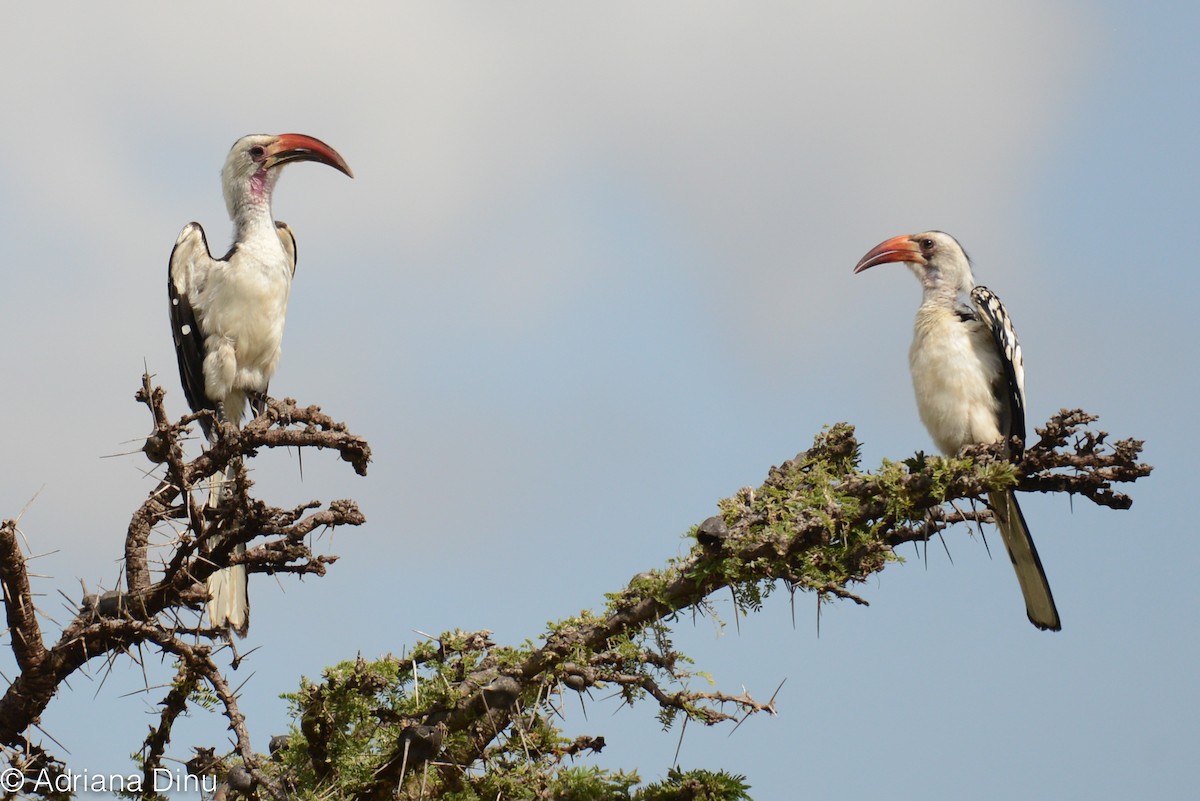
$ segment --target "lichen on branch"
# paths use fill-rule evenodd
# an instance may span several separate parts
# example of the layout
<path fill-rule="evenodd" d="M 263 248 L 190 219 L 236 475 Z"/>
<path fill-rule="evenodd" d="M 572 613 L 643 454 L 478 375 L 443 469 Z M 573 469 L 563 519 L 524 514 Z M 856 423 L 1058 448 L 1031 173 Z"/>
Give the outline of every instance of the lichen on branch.
<path fill-rule="evenodd" d="M 681 718 L 708 725 L 776 711 L 774 695 L 762 702 L 749 694 L 693 689 L 693 680 L 704 677 L 670 641 L 670 624 L 688 609 L 707 612 L 714 593 L 731 590 L 740 614 L 754 612 L 776 587 L 815 592 L 820 600 L 846 599 L 867 603 L 850 589 L 893 562 L 896 545 L 929 537 L 957 523 L 984 524 L 991 520 L 986 504 L 972 504 L 966 512 L 956 503 L 1014 485 L 1021 490 L 1078 494 L 1108 508 L 1128 508 L 1130 500 L 1112 487 L 1148 475 L 1152 468 L 1138 461 L 1143 443 L 1127 439 L 1108 445 L 1108 434 L 1085 429 L 1095 418 L 1077 410 L 1064 410 L 1052 418 L 1019 462 L 1009 462 L 1000 446 L 972 448 L 951 459 L 920 454 L 901 462 L 886 461 L 873 473 L 860 470 L 860 448 L 852 426 L 842 423 L 821 432 L 810 448 L 770 470 L 760 487 L 743 489 L 718 504 L 719 513 L 692 529 L 695 544 L 688 553 L 661 568 L 638 573 L 597 612 L 584 611 L 553 624 L 540 641 L 510 648 L 493 643 L 488 632 L 451 632 L 415 647 L 406 657 L 345 663 L 329 670 L 321 682 L 306 682 L 292 698 L 296 725 L 276 777 L 295 797 L 414 798 L 556 797 L 565 782 L 584 781 L 563 758 L 603 747 L 603 736 L 565 737 L 555 720 L 565 699 L 576 695 L 586 704 L 592 690 L 613 690 L 627 704 L 650 700 L 664 726 Z M 596 771 L 590 791 L 603 794 L 620 785 L 629 796 L 629 774 Z M 735 798 L 745 786 L 724 776 L 719 783 Z M 644 788 L 645 798 L 684 797 L 661 794 L 654 785 Z M 680 774 L 682 783 L 701 781 L 699 774 Z"/>

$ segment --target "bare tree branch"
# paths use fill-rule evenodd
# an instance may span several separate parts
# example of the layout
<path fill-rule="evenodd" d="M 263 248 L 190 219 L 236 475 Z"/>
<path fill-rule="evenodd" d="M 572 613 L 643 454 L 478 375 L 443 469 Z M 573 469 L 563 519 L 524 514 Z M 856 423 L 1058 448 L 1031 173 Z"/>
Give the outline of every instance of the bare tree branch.
<path fill-rule="evenodd" d="M 47 656 L 38 622 L 24 557 L 21 553 L 16 522 L 11 520 L 0 522 L 0 581 L 2 585 L 8 626 L 12 640 L 12 648 L 18 667 L 23 671 L 36 668 Z"/>
<path fill-rule="evenodd" d="M 0 574 L 13 651 L 20 671 L 0 698 L 0 744 L 32 754 L 26 735 L 64 681 L 93 658 L 125 653 L 147 643 L 180 659 L 178 684 L 167 696 L 160 722 L 144 742 L 144 766 L 148 776 L 164 755 L 173 721 L 185 707 L 190 686 L 203 679 L 221 701 L 234 732 L 239 757 L 252 774 L 259 769 L 236 698 L 211 658 L 211 648 L 195 641 L 217 641 L 226 636 L 222 630 L 180 626 L 179 612 L 201 607 L 207 598 L 205 580 L 216 570 L 243 561 L 251 572 L 322 574 L 337 557 L 313 554 L 305 539 L 320 528 L 362 524 L 365 519 L 352 500 L 336 500 L 323 509 L 317 500 L 288 510 L 274 507 L 250 497 L 251 483 L 240 469 L 232 500 L 213 511 L 192 496 L 210 477 L 264 448 L 287 447 L 334 449 L 362 475 L 371 457 L 368 444 L 314 406 L 299 408 L 294 401 L 270 402 L 268 412 L 240 429 L 222 425 L 217 443 L 197 457 L 186 462 L 182 444 L 196 413 L 173 423 L 165 411 L 163 391 L 145 374 L 135 398 L 150 410 L 154 427 L 142 450 L 152 462 L 163 465 L 164 476 L 132 516 L 125 538 L 125 592 L 114 591 L 84 598 L 77 615 L 62 630 L 57 643 L 47 647 L 35 615 L 34 597 L 13 521 L 0 523 Z M 155 531 L 168 527 L 169 554 L 157 576 L 150 566 L 149 556 Z M 282 797 L 272 780 L 260 771 L 254 778 L 275 797 Z M 234 545 L 256 543 L 243 555 L 231 556 Z M 216 547 L 205 547 L 215 530 L 222 534 Z"/>

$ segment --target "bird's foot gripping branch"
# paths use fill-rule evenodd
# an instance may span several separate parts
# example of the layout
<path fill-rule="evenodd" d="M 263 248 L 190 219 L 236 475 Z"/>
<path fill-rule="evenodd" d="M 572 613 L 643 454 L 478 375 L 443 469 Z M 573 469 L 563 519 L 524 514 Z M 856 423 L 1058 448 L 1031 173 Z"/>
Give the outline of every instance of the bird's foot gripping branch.
<path fill-rule="evenodd" d="M 288 510 L 269 506 L 249 496 L 251 486 L 241 462 L 264 448 L 292 447 L 335 450 L 360 475 L 365 475 L 371 454 L 368 443 L 314 406 L 298 407 L 293 400 L 270 401 L 266 412 L 242 427 L 224 426 L 220 437 L 198 457 L 189 462 L 184 460 L 182 442 L 192 423 L 209 412 L 194 413 L 173 424 L 164 412 L 162 388 L 152 386 L 147 375 L 135 398 L 149 407 L 156 425 L 143 450 L 151 460 L 165 465 L 166 476 L 132 517 L 126 540 L 126 581 L 131 601 L 136 595 L 147 612 L 166 607 L 149 599 L 170 590 L 200 589 L 218 562 L 245 564 L 249 572 L 322 574 L 335 557 L 314 556 L 305 544 L 306 535 L 320 528 L 361 524 L 364 520 L 353 501 L 332 501 L 324 511 L 316 501 Z M 172 530 L 174 551 L 161 580 L 152 583 L 148 560 L 151 535 L 161 523 L 184 520 L 183 531 Z M 220 506 L 207 508 L 195 496 L 213 478 L 234 467 L 234 491 Z M 233 555 L 234 547 L 257 539 L 263 542 L 243 554 Z M 221 542 L 207 550 L 201 546 L 217 532 Z"/>

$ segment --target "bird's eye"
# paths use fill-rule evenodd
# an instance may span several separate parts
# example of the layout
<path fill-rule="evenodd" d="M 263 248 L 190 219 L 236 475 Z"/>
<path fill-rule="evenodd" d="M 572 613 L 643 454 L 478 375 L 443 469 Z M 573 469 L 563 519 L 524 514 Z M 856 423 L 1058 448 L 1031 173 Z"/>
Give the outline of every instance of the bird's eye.
<path fill-rule="evenodd" d="M 931 237 L 921 238 L 920 245 L 923 250 L 932 250 L 934 247 L 934 242 Z"/>
<path fill-rule="evenodd" d="M 254 146 L 248 151 L 252 160 L 256 162 L 263 160 L 265 156 L 265 148 L 262 146 Z"/>

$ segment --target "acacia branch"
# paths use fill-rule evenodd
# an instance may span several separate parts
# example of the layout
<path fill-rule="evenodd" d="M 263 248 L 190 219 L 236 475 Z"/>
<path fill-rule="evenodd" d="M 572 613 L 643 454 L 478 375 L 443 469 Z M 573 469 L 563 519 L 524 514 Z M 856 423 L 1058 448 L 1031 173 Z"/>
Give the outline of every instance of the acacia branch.
<path fill-rule="evenodd" d="M 280 509 L 252 498 L 242 462 L 262 448 L 289 447 L 334 449 L 362 475 L 371 457 L 368 444 L 314 406 L 298 407 L 294 401 L 270 402 L 268 412 L 239 429 L 221 425 L 216 443 L 191 461 L 184 459 L 183 443 L 200 413 L 173 422 L 164 408 L 165 393 L 145 374 L 135 399 L 149 410 L 154 428 L 141 449 L 152 462 L 163 465 L 163 476 L 132 516 L 125 539 L 126 592 L 113 591 L 86 597 L 51 648 L 43 642 L 15 523 L 0 523 L 0 570 L 12 647 L 20 671 L 0 698 L 0 744 L 29 752 L 26 736 L 62 683 L 93 658 L 128 652 L 145 642 L 178 657 L 191 682 L 201 678 L 221 700 L 236 736 L 238 754 L 252 772 L 259 771 L 236 699 L 210 657 L 208 646 L 186 642 L 182 637 L 211 642 L 226 636 L 222 630 L 180 626 L 180 613 L 202 606 L 207 598 L 206 578 L 226 565 L 243 562 L 251 572 L 321 574 L 337 557 L 313 554 L 305 538 L 317 529 L 362 524 L 365 520 L 354 501 L 338 500 L 323 508 L 315 501 L 290 509 Z M 173 720 L 180 714 L 187 695 L 182 686 L 168 695 L 160 722 L 143 743 L 147 771 L 164 755 Z M 231 499 L 214 510 L 193 495 L 211 478 L 231 465 L 239 465 Z M 150 569 L 151 538 L 159 531 L 167 534 L 166 553 L 159 571 Z M 278 790 L 263 773 L 259 783 L 277 798 Z M 258 542 L 243 555 L 232 556 L 235 545 Z M 210 548 L 214 533 L 220 533 L 219 542 Z"/>
<path fill-rule="evenodd" d="M 720 504 L 721 514 L 696 527 L 697 544 L 688 554 L 663 570 L 640 574 L 610 600 L 605 615 L 584 615 L 555 626 L 543 643 L 516 659 L 512 653 L 485 656 L 462 683 L 456 701 L 441 700 L 423 716 L 413 716 L 405 726 L 441 727 L 449 743 L 454 733 L 462 734 L 440 759 L 461 769 L 484 758 L 496 739 L 514 719 L 522 703 L 480 705 L 484 690 L 500 677 L 510 678 L 512 699 L 542 699 L 547 677 L 558 676 L 566 686 L 579 691 L 602 679 L 649 693 L 664 710 L 677 709 L 706 724 L 735 717 L 698 702 L 735 703 L 745 712 L 774 710 L 746 696 L 665 691 L 648 671 L 658 666 L 669 677 L 674 666 L 670 652 L 642 652 L 639 670 L 620 672 L 609 646 L 661 629 L 665 622 L 689 607 L 701 608 L 712 593 L 731 588 L 740 605 L 752 606 L 778 580 L 793 588 L 814 591 L 823 599 L 837 597 L 867 603 L 848 589 L 894 561 L 893 549 L 901 543 L 926 539 L 956 523 L 982 524 L 992 519 L 986 504 L 965 512 L 953 503 L 1013 486 L 1027 491 L 1076 493 L 1108 508 L 1126 509 L 1132 501 L 1112 487 L 1149 475 L 1151 467 L 1138 461 L 1143 443 L 1126 439 L 1109 446 L 1107 434 L 1083 429 L 1096 418 L 1078 410 L 1063 410 L 1038 431 L 1042 436 L 1015 465 L 1006 460 L 1002 445 L 969 449 L 956 458 L 918 456 L 903 463 L 887 463 L 876 473 L 858 471 L 859 444 L 850 425 L 839 423 L 817 437 L 812 447 L 769 471 L 763 486 L 743 489 Z M 391 798 L 401 778 L 399 750 L 381 762 L 375 783 L 357 797 L 367 799 Z M 410 753 L 404 768 L 415 768 Z"/>
<path fill-rule="evenodd" d="M 142 751 L 142 763 L 143 783 L 144 787 L 153 787 L 155 771 L 161 767 L 166 748 L 170 741 L 172 728 L 175 722 L 187 709 L 187 703 L 192 692 L 196 689 L 197 677 L 192 667 L 181 661 L 170 690 L 160 704 L 162 709 L 158 726 L 152 728 L 143 744 Z"/>
<path fill-rule="evenodd" d="M 0 523 L 0 581 L 2 585 L 7 621 L 12 643 L 12 648 L 18 667 L 23 671 L 36 668 L 45 658 L 46 652 L 40 627 L 38 623 L 25 559 L 20 549 L 16 521 L 6 520 Z"/>
<path fill-rule="evenodd" d="M 1063 410 L 1037 432 L 1041 438 L 1012 463 L 998 446 L 969 448 L 954 459 L 919 455 L 869 473 L 858 470 L 859 445 L 851 426 L 839 423 L 816 437 L 812 447 L 770 470 L 762 486 L 743 489 L 719 503 L 720 514 L 696 526 L 694 548 L 662 569 L 637 574 L 597 615 L 587 612 L 554 625 L 542 642 L 519 648 L 496 647 L 486 632 L 457 633 L 418 647 L 408 659 L 362 660 L 299 695 L 300 729 L 292 753 L 306 759 L 321 787 L 343 787 L 343 797 L 384 800 L 403 795 L 406 777 L 435 775 L 443 790 L 463 789 L 477 765 L 509 760 L 516 741 L 528 758 L 559 761 L 567 754 L 603 747 L 603 738 L 558 739 L 544 720 L 566 688 L 579 692 L 605 684 L 617 686 L 628 701 L 646 695 L 655 700 L 665 723 L 679 714 L 708 725 L 774 710 L 774 698 L 764 703 L 748 694 L 690 691 L 686 659 L 670 646 L 668 623 L 688 608 L 710 612 L 713 593 L 731 591 L 739 612 L 757 607 L 776 584 L 814 592 L 822 602 L 839 598 L 867 604 L 852 588 L 893 561 L 897 544 L 928 538 L 956 524 L 980 525 L 992 519 L 986 503 L 963 509 L 954 503 L 1003 489 L 1078 494 L 1108 508 L 1126 509 L 1133 501 L 1114 487 L 1149 475 L 1138 440 L 1110 442 L 1107 434 L 1086 429 L 1096 418 L 1078 410 Z M 126 536 L 126 591 L 89 597 L 52 648 L 43 643 L 15 524 L 0 524 L 0 574 L 19 673 L 0 701 L 0 744 L 35 754 L 25 736 L 61 683 L 90 659 L 147 644 L 179 660 L 178 680 L 165 699 L 158 727 L 144 740 L 145 770 L 162 763 L 174 721 L 186 706 L 190 689 L 205 683 L 219 699 L 230 722 L 239 766 L 210 760 L 231 788 L 235 774 L 277 800 L 291 794 L 297 774 L 255 754 L 237 699 L 212 658 L 220 630 L 182 626 L 181 614 L 204 603 L 206 578 L 225 565 L 243 563 L 251 572 L 321 574 L 337 557 L 313 554 L 306 542 L 319 529 L 364 522 L 354 501 L 311 502 L 283 510 L 254 499 L 242 462 L 264 446 L 333 448 L 361 474 L 371 458 L 368 445 L 317 409 L 279 401 L 242 429 L 217 425 L 218 438 L 201 456 L 185 461 L 182 444 L 198 414 L 172 422 L 165 413 L 162 391 L 145 378 L 136 398 L 149 408 L 155 427 L 143 451 L 163 468 L 163 478 L 133 515 Z M 353 699 L 374 697 L 364 729 L 369 745 L 370 780 L 346 790 L 330 743 L 348 731 L 345 709 L 364 711 Z M 233 465 L 232 498 L 214 510 L 195 497 L 210 479 Z M 396 687 L 417 680 L 417 670 L 436 674 L 421 698 L 401 697 Z M 149 555 L 155 532 L 170 536 L 160 568 L 151 570 Z"/>

